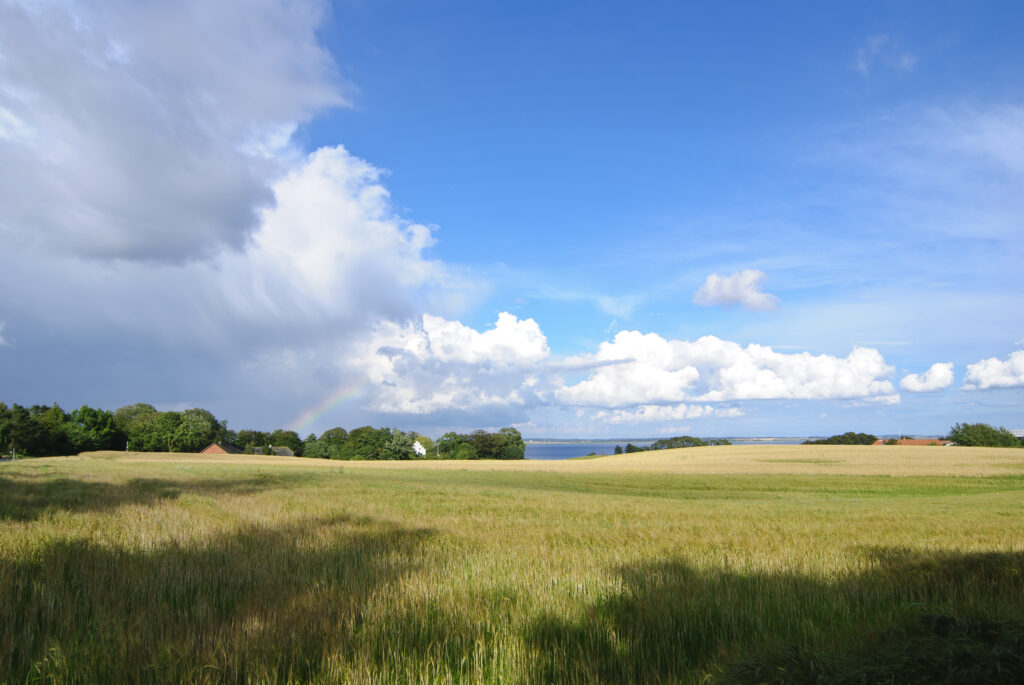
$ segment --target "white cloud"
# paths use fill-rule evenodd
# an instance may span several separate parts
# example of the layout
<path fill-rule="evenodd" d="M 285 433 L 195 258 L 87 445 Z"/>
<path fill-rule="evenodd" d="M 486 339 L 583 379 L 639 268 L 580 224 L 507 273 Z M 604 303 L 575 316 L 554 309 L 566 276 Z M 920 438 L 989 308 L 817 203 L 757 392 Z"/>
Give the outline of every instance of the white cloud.
<path fill-rule="evenodd" d="M 394 213 L 376 168 L 339 147 L 321 149 L 302 160 L 272 188 L 276 205 L 260 214 L 261 224 L 242 252 L 225 250 L 209 260 L 179 264 L 83 261 L 31 247 L 0 252 L 0 305 L 7 323 L 28 341 L 70 336 L 87 341 L 102 341 L 103 352 L 93 355 L 93 365 L 131 377 L 123 383 L 150 396 L 180 392 L 196 398 L 223 397 L 223 388 L 230 387 L 251 407 L 283 407 L 287 413 L 346 378 L 340 375 L 334 362 L 382 321 L 404 319 L 432 305 L 435 291 L 445 295 L 463 286 L 442 264 L 425 258 L 423 252 L 432 240 L 429 228 L 404 221 Z M 82 362 L 74 355 L 64 361 L 29 360 L 39 345 L 19 345 L 25 364 L 39 367 L 38 382 L 66 388 Z M 82 302 L 103 304 L 83 308 Z"/>
<path fill-rule="evenodd" d="M 319 319 L 355 318 L 374 323 L 380 317 L 393 318 L 411 313 L 410 301 L 417 289 L 431 282 L 446 279 L 442 265 L 423 259 L 422 251 L 434 243 L 428 227 L 403 221 L 393 213 L 387 189 L 380 182 L 381 171 L 339 147 L 319 149 L 274 185 L 275 206 L 262 212 L 260 227 L 243 253 L 225 253 L 217 277 L 231 308 L 248 316 L 308 320 L 316 327 Z"/>
<path fill-rule="evenodd" d="M 492 329 L 481 333 L 458 322 L 424 314 L 421 320 L 402 325 L 391 322 L 383 323 L 355 356 L 346 362 L 350 369 L 363 371 L 373 386 L 371 399 L 372 409 L 392 413 L 426 414 L 441 411 L 472 411 L 536 403 L 540 384 L 535 368 L 549 356 L 546 338 L 533 318 L 522 320 L 503 311 Z"/>
<path fill-rule="evenodd" d="M 759 291 L 765 274 L 761 271 L 748 269 L 724 277 L 714 273 L 710 274 L 693 298 L 693 302 L 701 306 L 730 305 L 738 304 L 749 310 L 758 311 L 777 309 L 779 302 L 777 296 Z"/>
<path fill-rule="evenodd" d="M 866 77 L 879 68 L 886 68 L 906 72 L 912 71 L 917 62 L 917 58 L 911 53 L 885 34 L 875 34 L 867 38 L 863 46 L 857 50 L 854 62 L 854 68 Z"/>
<path fill-rule="evenodd" d="M 5 327 L 5 323 L 0 321 L 0 346 L 5 346 L 9 344 L 6 340 L 3 335 L 3 331 Z"/>
<path fill-rule="evenodd" d="M 295 127 L 325 108 L 344 104 L 331 56 L 317 44 L 315 32 L 326 10 L 323 2 L 254 1 L 145 3 L 123 0 L 99 3 L 13 2 L 0 3 L 0 138 L 7 142 L 0 147 L 0 233 L 10 242 L 43 244 L 46 249 L 95 258 L 140 259 L 171 262 L 210 256 L 224 246 L 240 249 L 259 224 L 259 210 L 274 203 L 270 185 L 292 153 L 283 148 Z"/>
<path fill-rule="evenodd" d="M 953 383 L 954 378 L 952 361 L 947 363 L 935 363 L 923 374 L 909 374 L 900 381 L 900 387 L 911 392 L 935 392 L 948 387 Z"/>
<path fill-rule="evenodd" d="M 602 410 L 595 413 L 593 418 L 615 424 L 627 424 L 649 422 L 677 421 L 689 419 L 709 417 L 717 417 L 736 418 L 744 415 L 743 411 L 735 407 L 715 407 L 708 405 L 680 404 L 676 405 L 642 405 L 633 410 Z"/>
<path fill-rule="evenodd" d="M 856 348 L 845 358 L 823 355 L 777 353 L 769 347 L 752 344 L 745 347 L 707 335 L 695 341 L 667 340 L 653 333 L 645 335 L 635 331 L 622 331 L 610 342 L 603 343 L 595 355 L 581 355 L 569 361 L 584 362 L 617 362 L 595 368 L 584 381 L 561 388 L 557 394 L 565 403 L 583 406 L 623 407 L 641 404 L 668 404 L 686 400 L 712 402 L 745 399 L 845 399 L 893 395 L 894 389 L 888 378 L 893 371 L 876 349 Z"/>
<path fill-rule="evenodd" d="M 994 357 L 982 360 L 973 364 L 968 364 L 963 385 L 964 389 L 981 390 L 1000 388 L 1024 387 L 1024 349 L 1013 352 L 1006 361 Z"/>

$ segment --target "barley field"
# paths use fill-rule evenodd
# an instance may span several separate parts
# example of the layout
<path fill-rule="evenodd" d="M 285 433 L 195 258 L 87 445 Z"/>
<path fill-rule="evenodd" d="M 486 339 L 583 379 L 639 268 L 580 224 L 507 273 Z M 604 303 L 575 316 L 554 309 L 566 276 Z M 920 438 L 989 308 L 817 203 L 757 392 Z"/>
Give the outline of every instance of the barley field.
<path fill-rule="evenodd" d="M 614 682 L 747 683 L 1022 682 L 1024 670 L 1024 450 L 921 447 L 770 446 L 697 448 L 558 462 L 336 462 L 277 457 L 104 453 L 0 463 L 0 682 L 442 682 L 575 683 Z"/>

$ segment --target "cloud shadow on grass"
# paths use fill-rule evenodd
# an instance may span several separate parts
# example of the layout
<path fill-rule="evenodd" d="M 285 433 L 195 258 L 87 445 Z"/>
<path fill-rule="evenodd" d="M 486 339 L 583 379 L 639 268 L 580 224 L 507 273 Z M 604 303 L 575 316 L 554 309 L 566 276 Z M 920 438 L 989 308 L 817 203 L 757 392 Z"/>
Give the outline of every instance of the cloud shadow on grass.
<path fill-rule="evenodd" d="M 1024 558 L 1024 553 L 979 553 L 915 552 L 902 549 L 875 548 L 864 551 L 871 563 L 868 570 L 829 582 L 796 573 L 701 571 L 681 559 L 617 568 L 624 589 L 593 604 L 571 621 L 560 615 L 546 615 L 536 619 L 523 636 L 535 656 L 531 682 L 671 682 L 685 679 L 699 668 L 729 683 L 1024 682 Z M 1011 617 L 983 617 L 1001 603 L 1016 610 Z"/>
<path fill-rule="evenodd" d="M 431 530 L 402 527 L 374 520 L 337 516 L 310 519 L 278 526 L 253 525 L 195 544 L 163 544 L 147 550 L 119 548 L 83 541 L 59 540 L 17 560 L 0 555 L 0 642 L 0 678 L 19 682 L 32 678 L 97 682 L 314 681 L 333 659 L 349 660 L 358 652 L 375 596 L 387 591 L 419 568 Z"/>
<path fill-rule="evenodd" d="M 25 473 L 15 473 L 0 476 L 0 520 L 34 521 L 48 511 L 85 512 L 108 512 L 125 505 L 151 504 L 161 500 L 173 500 L 187 492 L 194 495 L 251 494 L 286 484 L 289 480 L 304 476 L 259 474 L 246 478 L 215 479 L 209 478 L 182 479 L 136 478 L 119 483 Z"/>

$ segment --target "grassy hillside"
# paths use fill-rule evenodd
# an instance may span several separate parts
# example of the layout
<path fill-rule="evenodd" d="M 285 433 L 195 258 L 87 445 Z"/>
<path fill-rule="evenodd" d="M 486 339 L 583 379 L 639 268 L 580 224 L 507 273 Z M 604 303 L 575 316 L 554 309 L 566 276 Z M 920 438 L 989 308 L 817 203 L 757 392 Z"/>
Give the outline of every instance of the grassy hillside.
<path fill-rule="evenodd" d="M 821 675 L 838 682 L 910 681 L 937 682 L 961 671 L 1014 683 L 1024 676 L 1024 471 L 1015 450 L 797 447 L 691 449 L 567 463 L 345 463 L 265 458 L 109 454 L 0 464 L 0 681 L 157 681 L 556 682 L 643 681 L 814 682 Z"/>

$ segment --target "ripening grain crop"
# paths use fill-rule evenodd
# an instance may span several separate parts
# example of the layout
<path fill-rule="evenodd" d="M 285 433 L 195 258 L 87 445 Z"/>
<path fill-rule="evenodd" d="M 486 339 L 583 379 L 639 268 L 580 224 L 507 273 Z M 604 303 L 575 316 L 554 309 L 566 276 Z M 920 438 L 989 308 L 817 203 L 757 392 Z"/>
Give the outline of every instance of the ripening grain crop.
<path fill-rule="evenodd" d="M 818 675 L 874 682 L 888 673 L 929 673 L 969 659 L 1014 683 L 1024 658 L 1024 470 L 1012 451 L 978 452 L 925 448 L 891 451 L 886 472 L 877 451 L 803 446 L 784 449 L 696 450 L 557 464 L 454 464 L 357 464 L 303 460 L 114 455 L 23 461 L 0 464 L 0 681 L 145 682 L 813 682 Z"/>

